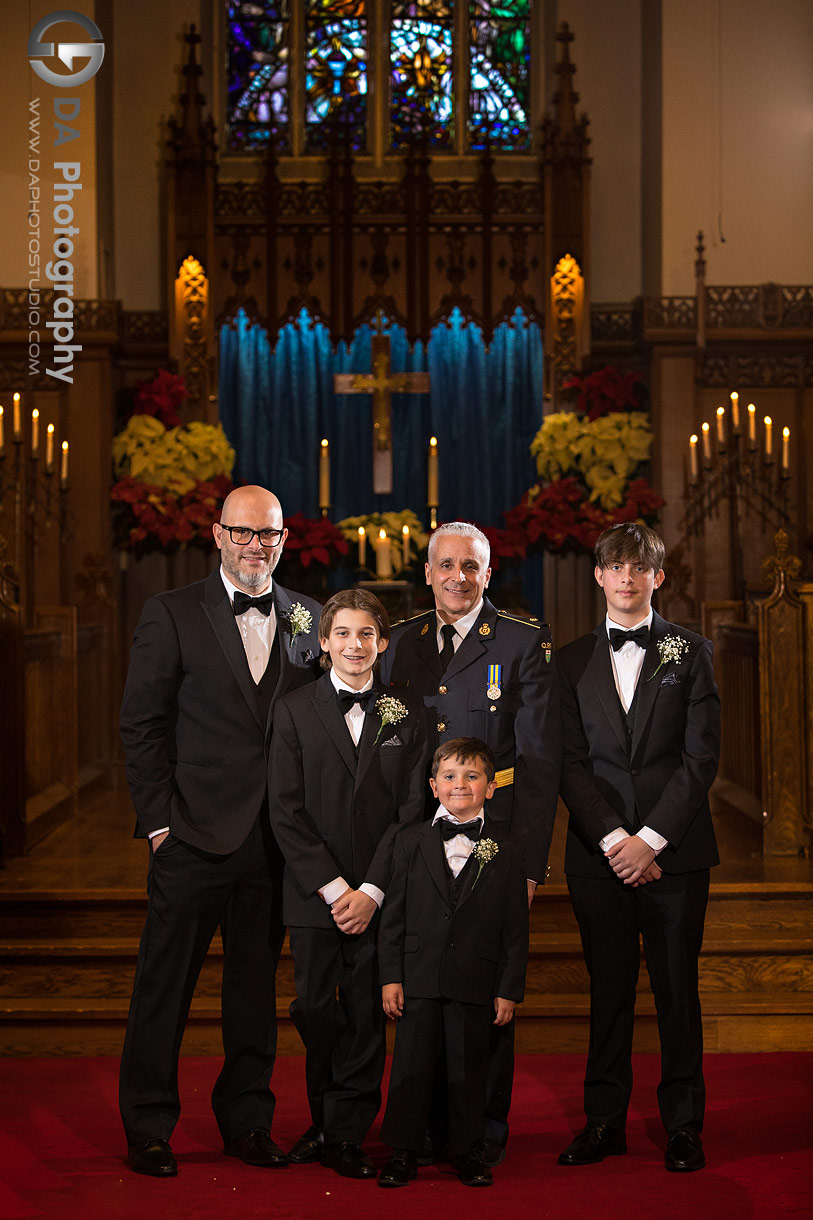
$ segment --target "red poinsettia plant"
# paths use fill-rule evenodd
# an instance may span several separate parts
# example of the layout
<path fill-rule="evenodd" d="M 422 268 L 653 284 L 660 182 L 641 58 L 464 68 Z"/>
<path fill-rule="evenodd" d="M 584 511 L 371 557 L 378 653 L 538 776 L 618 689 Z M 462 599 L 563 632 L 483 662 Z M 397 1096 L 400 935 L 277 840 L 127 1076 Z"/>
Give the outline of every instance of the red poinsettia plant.
<path fill-rule="evenodd" d="M 151 380 L 136 383 L 133 394 L 134 407 L 133 414 L 145 414 L 154 416 L 162 422 L 167 430 L 181 424 L 178 408 L 186 397 L 186 388 L 183 378 L 166 370 L 160 370 Z"/>
<path fill-rule="evenodd" d="M 526 540 L 528 549 L 540 549 L 559 554 L 592 552 L 599 535 L 613 524 L 640 519 L 651 522 L 665 500 L 642 478 L 631 480 L 624 503 L 611 511 L 602 508 L 585 496 L 584 488 L 575 476 L 569 476 L 543 487 L 538 484 L 528 490 L 516 506 L 504 514 L 509 534 Z"/>
<path fill-rule="evenodd" d="M 574 376 L 562 384 L 562 390 L 577 390 L 576 403 L 579 411 L 592 421 L 603 415 L 617 412 L 642 409 L 645 402 L 646 390 L 636 371 L 623 372 L 614 366 L 608 365 L 585 376 Z"/>
<path fill-rule="evenodd" d="M 111 490 L 113 510 L 114 546 L 139 556 L 157 550 L 170 553 L 191 545 L 209 551 L 214 545 L 212 525 L 219 520 L 224 499 L 234 487 L 227 475 L 216 475 L 210 479 L 196 482 L 190 490 L 180 496 L 170 489 L 127 476 L 117 481 Z"/>
<path fill-rule="evenodd" d="M 339 528 L 327 518 L 306 518 L 301 511 L 284 519 L 283 523 L 288 532 L 282 558 L 300 563 L 302 568 L 307 569 L 314 563 L 329 567 L 337 557 L 347 555 L 349 548 L 348 544 Z"/>

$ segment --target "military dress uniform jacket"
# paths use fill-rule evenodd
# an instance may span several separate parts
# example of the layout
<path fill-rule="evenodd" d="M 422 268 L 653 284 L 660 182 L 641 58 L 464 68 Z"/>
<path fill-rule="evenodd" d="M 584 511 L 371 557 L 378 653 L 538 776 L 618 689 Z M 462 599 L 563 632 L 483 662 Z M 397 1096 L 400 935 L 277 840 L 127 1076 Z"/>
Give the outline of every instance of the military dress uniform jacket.
<path fill-rule="evenodd" d="M 430 757 L 437 745 L 462 735 L 483 739 L 495 753 L 498 787 L 487 808 L 489 818 L 510 828 L 522 848 L 526 875 L 540 882 L 544 880 L 558 796 L 560 773 L 560 722 L 557 688 L 549 629 L 505 615 L 484 598 L 481 613 L 442 675 L 437 642 L 437 617 L 433 610 L 394 627 L 388 650 L 382 656 L 382 680 L 396 689 L 405 687 L 422 697 L 426 711 Z"/>

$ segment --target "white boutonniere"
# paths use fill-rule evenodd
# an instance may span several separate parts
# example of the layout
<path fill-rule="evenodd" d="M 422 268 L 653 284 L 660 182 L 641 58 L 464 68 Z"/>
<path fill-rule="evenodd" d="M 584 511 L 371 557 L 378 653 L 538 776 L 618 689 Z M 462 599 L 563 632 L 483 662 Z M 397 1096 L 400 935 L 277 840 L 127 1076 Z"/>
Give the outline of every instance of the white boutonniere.
<path fill-rule="evenodd" d="M 387 725 L 398 723 L 408 716 L 408 709 L 396 698 L 384 695 L 376 701 L 375 708 L 381 719 L 381 723 L 373 745 L 377 744 L 383 730 Z"/>
<path fill-rule="evenodd" d="M 477 841 L 472 849 L 472 854 L 479 863 L 477 875 L 472 885 L 472 890 L 475 886 L 485 865 L 493 859 L 499 853 L 499 846 L 495 841 L 489 838 L 485 838 Z"/>
<path fill-rule="evenodd" d="M 297 602 L 292 604 L 288 617 L 288 622 L 290 630 L 292 643 L 299 634 L 305 634 L 309 633 L 312 627 L 312 615 L 302 604 Z"/>
<path fill-rule="evenodd" d="M 680 664 L 685 654 L 689 649 L 688 641 L 673 635 L 668 635 L 656 643 L 660 658 L 659 665 L 647 681 L 652 679 L 663 666 L 673 662 Z"/>

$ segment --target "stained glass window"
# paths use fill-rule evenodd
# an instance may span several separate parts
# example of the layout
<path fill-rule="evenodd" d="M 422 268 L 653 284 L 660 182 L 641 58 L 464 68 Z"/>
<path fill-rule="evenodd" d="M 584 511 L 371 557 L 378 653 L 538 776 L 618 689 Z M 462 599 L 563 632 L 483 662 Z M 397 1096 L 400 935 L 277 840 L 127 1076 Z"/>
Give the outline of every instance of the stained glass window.
<path fill-rule="evenodd" d="M 394 148 L 400 147 L 414 135 L 421 134 L 435 147 L 447 147 L 451 144 L 453 111 L 452 74 L 452 10 L 445 0 L 392 0 L 390 36 L 391 110 L 391 143 Z"/>
<path fill-rule="evenodd" d="M 250 150 L 264 146 L 272 130 L 281 152 L 322 152 L 336 135 L 356 152 L 371 151 L 369 11 L 372 7 L 389 40 L 389 86 L 376 94 L 376 111 L 383 125 L 386 146 L 398 151 L 416 135 L 424 136 L 434 151 L 475 151 L 488 144 L 496 150 L 525 151 L 531 147 L 530 102 L 530 0 L 465 0 L 467 6 L 455 16 L 454 0 L 261 0 L 240 3 L 228 1 L 228 139 L 230 150 Z M 300 100 L 301 112 L 291 114 L 291 87 Z M 298 16 L 296 43 L 292 44 L 292 11 Z M 464 79 L 454 79 L 454 68 L 464 71 Z M 462 34 L 464 47 L 455 41 Z"/>
<path fill-rule="evenodd" d="M 281 149 L 289 146 L 289 65 L 290 31 L 288 0 L 265 0 L 265 3 L 228 3 L 228 69 L 227 102 L 229 148 L 250 149 L 266 144 L 272 130 Z"/>
<path fill-rule="evenodd" d="M 308 151 L 323 150 L 337 133 L 357 151 L 364 150 L 367 110 L 367 25 L 365 0 L 306 0 L 307 32 L 305 74 L 306 98 L 306 144 Z"/>
<path fill-rule="evenodd" d="M 471 148 L 483 148 L 487 141 L 494 149 L 523 150 L 530 147 L 529 98 L 530 56 L 530 0 L 469 0 L 470 43 L 469 136 Z"/>

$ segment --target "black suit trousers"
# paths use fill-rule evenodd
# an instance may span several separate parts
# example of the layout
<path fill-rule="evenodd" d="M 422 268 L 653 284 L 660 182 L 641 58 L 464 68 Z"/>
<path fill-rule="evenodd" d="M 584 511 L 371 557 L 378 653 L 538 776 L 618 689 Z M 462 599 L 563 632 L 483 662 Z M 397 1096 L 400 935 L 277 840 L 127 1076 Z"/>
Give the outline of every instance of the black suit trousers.
<path fill-rule="evenodd" d="M 350 1141 L 361 1144 L 374 1120 L 381 1104 L 381 1084 L 386 1058 L 385 1025 L 378 974 L 376 941 L 378 920 L 359 935 L 346 935 L 335 929 L 292 927 L 288 930 L 294 959 L 296 996 L 289 1009 L 306 1049 L 306 1083 L 313 1125 L 323 1132 L 327 1142 Z"/>
<path fill-rule="evenodd" d="M 584 1103 L 587 1120 L 623 1130 L 632 1086 L 631 1061 L 634 1011 L 642 935 L 645 955 L 656 1006 L 661 1049 L 661 1079 L 657 1093 L 662 1121 L 668 1132 L 684 1126 L 702 1129 L 706 1091 L 702 1071 L 702 1027 L 698 988 L 698 966 L 709 887 L 709 869 L 680 874 L 664 874 L 659 881 L 631 888 L 613 876 L 598 878 L 568 875 L 568 886 L 580 930 L 584 954 L 590 977 L 591 1008 L 589 1049 L 584 1089 Z"/>
<path fill-rule="evenodd" d="M 275 974 L 284 936 L 281 918 L 281 861 L 263 811 L 242 846 L 228 855 L 216 855 L 194 848 L 170 835 L 150 858 L 147 918 L 140 945 L 120 1073 L 120 1108 L 129 1144 L 156 1137 L 169 1139 L 179 1116 L 178 1061 L 183 1033 L 196 983 L 210 944 L 219 924 L 223 940 L 222 1015 L 224 1063 L 212 1093 L 213 1110 L 225 1143 L 255 1128 L 270 1130 L 275 1101 L 269 1086 L 277 1051 Z"/>

